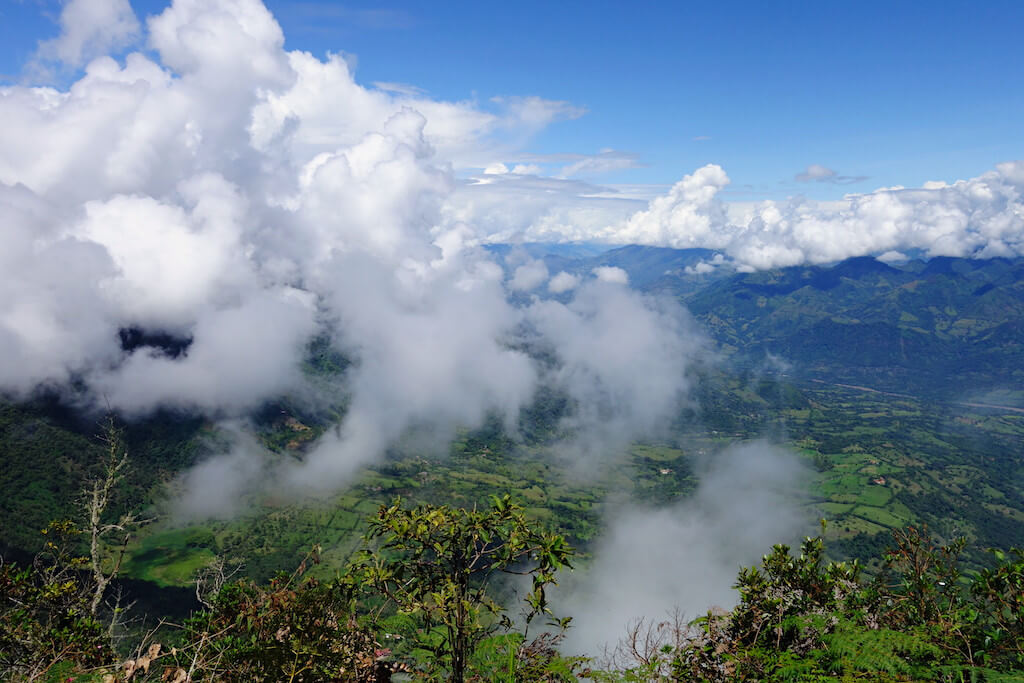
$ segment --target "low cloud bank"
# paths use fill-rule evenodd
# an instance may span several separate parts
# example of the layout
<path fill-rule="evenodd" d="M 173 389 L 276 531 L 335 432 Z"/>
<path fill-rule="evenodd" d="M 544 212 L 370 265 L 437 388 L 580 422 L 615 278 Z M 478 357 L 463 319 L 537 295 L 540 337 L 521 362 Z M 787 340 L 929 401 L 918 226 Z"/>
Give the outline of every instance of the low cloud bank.
<path fill-rule="evenodd" d="M 625 635 L 625 625 L 636 619 L 663 620 L 677 607 L 691 620 L 714 606 L 728 608 L 735 604 L 736 594 L 732 587 L 740 566 L 756 564 L 774 543 L 796 540 L 813 528 L 798 500 L 805 473 L 795 454 L 765 442 L 751 442 L 731 447 L 708 459 L 695 496 L 675 506 L 657 509 L 632 506 L 610 512 L 604 537 L 598 543 L 591 566 L 562 582 L 554 607 L 560 616 L 573 616 L 573 624 L 567 633 L 566 651 L 599 655 L 607 644 L 611 648 Z"/>

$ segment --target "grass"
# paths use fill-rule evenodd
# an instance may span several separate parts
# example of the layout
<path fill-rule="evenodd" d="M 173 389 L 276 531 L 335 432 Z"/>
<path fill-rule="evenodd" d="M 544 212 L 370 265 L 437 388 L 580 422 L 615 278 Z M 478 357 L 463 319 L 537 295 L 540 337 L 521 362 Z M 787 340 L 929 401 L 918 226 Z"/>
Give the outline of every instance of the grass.
<path fill-rule="evenodd" d="M 863 489 L 858 497 L 858 501 L 863 506 L 880 507 L 886 504 L 892 496 L 891 490 L 883 486 L 877 485 L 872 485 Z"/>
<path fill-rule="evenodd" d="M 602 530 L 605 502 L 611 496 L 648 505 L 668 505 L 689 495 L 698 484 L 693 465 L 739 438 L 754 438 L 773 431 L 771 419 L 783 420 L 788 442 L 808 466 L 823 468 L 808 479 L 807 505 L 831 521 L 826 534 L 831 539 L 875 538 L 895 527 L 926 522 L 936 529 L 968 535 L 982 545 L 1024 545 L 1024 509 L 1016 482 L 1024 449 L 1024 421 L 1017 416 L 983 415 L 962 408 L 950 418 L 950 408 L 863 392 L 843 392 L 827 387 L 802 388 L 810 408 L 769 410 L 743 401 L 748 391 L 728 394 L 736 401 L 725 411 L 704 416 L 728 422 L 683 427 L 666 443 L 633 444 L 622 457 L 569 469 L 552 448 L 541 443 L 519 448 L 498 438 L 464 432 L 444 457 L 401 452 L 361 474 L 348 489 L 320 504 L 303 506 L 284 501 L 230 521 L 181 530 L 155 529 L 133 547 L 126 573 L 168 585 L 181 585 L 216 552 L 247 559 L 247 570 L 258 579 L 280 569 L 291 570 L 313 543 L 321 543 L 327 572 L 343 564 L 357 546 L 367 518 L 396 495 L 415 501 L 469 505 L 485 503 L 492 493 L 511 492 L 537 521 L 558 528 L 585 554 Z M 949 525 L 951 504 L 977 511 L 970 519 L 956 518 L 956 527 Z M 869 482 L 878 475 L 887 478 L 884 487 Z M 1007 529 L 1018 529 L 1016 538 L 1005 536 Z"/>
<path fill-rule="evenodd" d="M 825 515 L 826 519 L 831 519 L 839 515 L 844 515 L 848 513 L 854 508 L 854 504 L 850 504 L 831 502 L 824 503 L 820 503 L 815 506 L 818 509 Z"/>
<path fill-rule="evenodd" d="M 891 529 L 904 526 L 911 520 L 899 517 L 884 508 L 867 506 L 862 505 L 856 507 L 852 510 L 852 514 Z"/>
<path fill-rule="evenodd" d="M 123 568 L 123 575 L 151 581 L 160 586 L 183 586 L 191 583 L 197 570 L 207 565 L 215 558 L 218 549 L 216 537 L 208 526 L 197 526 L 184 529 L 163 530 L 144 537 L 139 545 L 132 552 Z"/>

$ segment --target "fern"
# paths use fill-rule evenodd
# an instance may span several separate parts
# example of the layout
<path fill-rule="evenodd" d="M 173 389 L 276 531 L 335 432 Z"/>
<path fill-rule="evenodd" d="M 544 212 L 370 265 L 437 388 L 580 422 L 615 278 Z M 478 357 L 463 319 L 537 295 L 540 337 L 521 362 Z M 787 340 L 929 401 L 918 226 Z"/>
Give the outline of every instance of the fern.
<path fill-rule="evenodd" d="M 883 674 L 889 677 L 911 677 L 915 680 L 934 680 L 935 663 L 943 657 L 942 651 L 921 634 L 913 630 L 895 631 L 888 629 L 870 630 L 843 619 L 833 632 L 822 637 L 826 647 L 814 653 L 827 671 L 837 674 L 869 673 L 875 675 Z"/>

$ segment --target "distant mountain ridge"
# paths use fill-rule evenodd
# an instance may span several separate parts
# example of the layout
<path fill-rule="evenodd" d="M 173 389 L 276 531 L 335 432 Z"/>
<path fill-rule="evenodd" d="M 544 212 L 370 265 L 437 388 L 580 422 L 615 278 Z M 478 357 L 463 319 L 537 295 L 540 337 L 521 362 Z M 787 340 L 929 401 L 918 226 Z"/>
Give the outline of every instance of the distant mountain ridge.
<path fill-rule="evenodd" d="M 771 353 L 793 364 L 794 375 L 836 381 L 853 381 L 889 391 L 907 391 L 950 398 L 998 389 L 1021 392 L 1024 388 L 1024 260 L 941 258 L 892 266 L 868 257 L 856 257 L 827 267 L 803 266 L 751 273 L 738 273 L 712 283 L 687 298 L 689 308 L 727 352 L 750 364 Z"/>
<path fill-rule="evenodd" d="M 543 259 L 552 275 L 562 270 L 583 275 L 602 265 L 621 268 L 628 274 L 631 285 L 639 290 L 676 297 L 683 301 L 729 358 L 751 369 L 763 365 L 770 354 L 792 365 L 792 377 L 864 385 L 881 390 L 912 393 L 949 400 L 971 400 L 995 390 L 1013 405 L 1024 406 L 1024 259 L 937 257 L 898 264 L 884 263 L 871 256 L 853 257 L 831 265 L 790 267 L 739 274 L 726 263 L 710 268 L 718 252 L 706 249 L 678 249 L 633 245 L 599 251 L 599 245 L 533 245 L 521 247 L 533 258 Z M 514 248 L 505 245 L 492 251 L 503 256 Z"/>
<path fill-rule="evenodd" d="M 578 275 L 587 275 L 596 267 L 618 267 L 626 272 L 633 287 L 646 291 L 666 292 L 677 295 L 691 293 L 710 282 L 735 272 L 730 266 L 719 266 L 714 268 L 698 269 L 699 264 L 712 261 L 720 252 L 703 248 L 681 249 L 635 245 L 615 247 L 586 243 L 551 244 L 541 243 L 526 243 L 520 245 L 498 244 L 487 245 L 485 249 L 499 258 L 510 275 L 517 263 L 516 254 L 543 261 L 551 276 L 563 271 Z"/>

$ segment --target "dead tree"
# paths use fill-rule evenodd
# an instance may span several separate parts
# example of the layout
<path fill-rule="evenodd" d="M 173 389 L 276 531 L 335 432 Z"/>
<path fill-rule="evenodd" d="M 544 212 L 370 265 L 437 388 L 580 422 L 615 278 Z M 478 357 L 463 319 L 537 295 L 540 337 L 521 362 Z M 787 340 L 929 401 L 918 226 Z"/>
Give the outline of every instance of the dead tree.
<path fill-rule="evenodd" d="M 148 520 L 139 520 L 133 511 L 123 514 L 116 523 L 104 523 L 104 515 L 111 502 L 111 497 L 116 486 L 125 478 L 129 460 L 123 441 L 122 430 L 117 427 L 113 417 L 108 417 L 104 422 L 100 438 L 106 449 L 100 475 L 87 485 L 84 504 L 90 543 L 90 568 L 93 580 L 90 608 L 92 614 L 96 614 L 108 586 L 119 572 L 132 533 Z M 111 535 L 118 537 L 116 555 L 111 565 L 104 562 L 111 546 L 107 539 Z"/>

